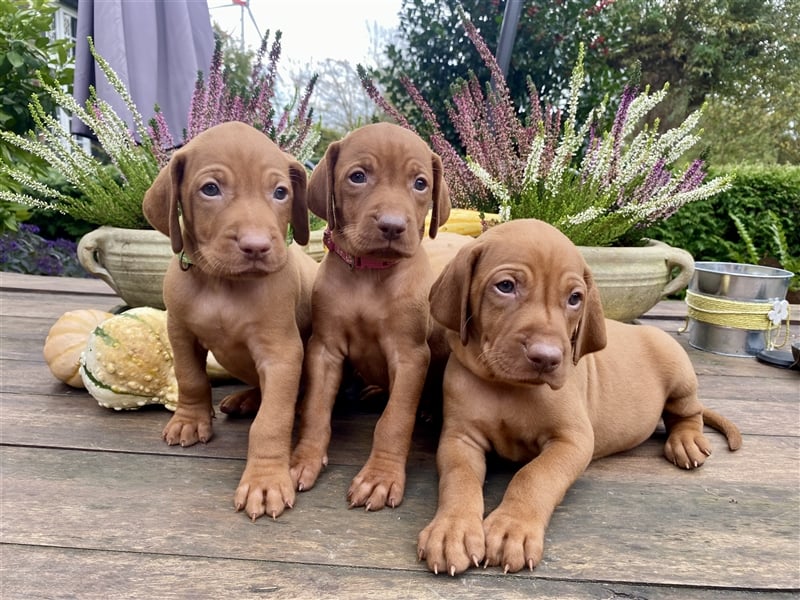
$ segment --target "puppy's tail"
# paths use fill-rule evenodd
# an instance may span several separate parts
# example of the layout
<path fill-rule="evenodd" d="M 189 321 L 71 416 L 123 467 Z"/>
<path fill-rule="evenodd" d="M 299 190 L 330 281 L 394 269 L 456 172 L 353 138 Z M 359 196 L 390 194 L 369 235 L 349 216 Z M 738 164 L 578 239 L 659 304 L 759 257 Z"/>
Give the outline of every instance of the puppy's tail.
<path fill-rule="evenodd" d="M 704 424 L 709 426 L 721 432 L 727 439 L 729 449 L 732 451 L 738 450 L 742 444 L 742 439 L 741 434 L 737 426 L 731 421 L 717 412 L 707 408 L 703 408 L 703 418 Z"/>

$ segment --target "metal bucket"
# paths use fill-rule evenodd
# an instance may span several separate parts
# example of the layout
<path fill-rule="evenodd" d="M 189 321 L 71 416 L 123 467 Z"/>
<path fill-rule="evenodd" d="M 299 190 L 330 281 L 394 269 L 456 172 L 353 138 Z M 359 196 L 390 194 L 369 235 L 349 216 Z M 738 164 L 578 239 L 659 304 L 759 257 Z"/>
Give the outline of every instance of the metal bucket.
<path fill-rule="evenodd" d="M 696 262 L 694 273 L 688 287 L 687 298 L 689 321 L 689 345 L 698 349 L 731 356 L 755 356 L 767 347 L 769 338 L 780 325 L 781 312 L 786 310 L 785 298 L 793 273 L 782 269 L 749 264 L 714 262 Z"/>

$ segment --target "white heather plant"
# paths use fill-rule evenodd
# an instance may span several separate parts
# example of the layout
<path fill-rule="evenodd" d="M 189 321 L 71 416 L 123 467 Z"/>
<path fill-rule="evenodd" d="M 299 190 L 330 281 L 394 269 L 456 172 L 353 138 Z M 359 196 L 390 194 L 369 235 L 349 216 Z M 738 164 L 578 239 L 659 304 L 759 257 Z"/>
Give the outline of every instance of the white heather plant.
<path fill-rule="evenodd" d="M 578 100 L 585 80 L 582 45 L 570 82 L 570 94 L 565 112 L 541 106 L 536 90 L 529 80 L 529 101 L 521 121 L 497 62 L 475 28 L 462 11 L 462 22 L 491 73 L 493 84 L 483 88 L 474 75 L 455 84 L 448 114 L 466 152 L 466 159 L 446 140 L 433 112 L 412 82 L 403 82 L 414 103 L 422 110 L 432 131 L 431 144 L 445 162 L 445 174 L 455 206 L 495 206 L 502 220 L 531 217 L 547 221 L 562 230 L 575 244 L 605 246 L 641 236 L 647 226 L 666 219 L 685 204 L 711 196 L 730 187 L 729 178 L 716 178 L 706 182 L 702 161 L 695 160 L 682 169 L 673 166 L 699 141 L 697 127 L 701 111 L 690 114 L 680 126 L 659 134 L 658 123 L 642 124 L 647 114 L 666 97 L 667 87 L 655 93 L 625 88 L 610 131 L 597 131 L 597 125 L 606 115 L 607 100 L 593 109 L 582 124 L 577 123 Z M 402 125 L 414 129 L 405 118 L 380 95 L 361 68 L 362 84 L 373 99 Z"/>
<path fill-rule="evenodd" d="M 169 150 L 175 146 L 161 112 L 155 107 L 155 117 L 146 125 L 123 82 L 108 63 L 96 51 L 90 38 L 90 49 L 99 67 L 132 114 L 136 137 L 108 103 L 98 98 L 93 88 L 84 106 L 60 87 L 43 83 L 42 87 L 58 105 L 81 120 L 92 130 L 102 151 L 102 156 L 91 156 L 84 152 L 53 116 L 47 113 L 34 96 L 29 108 L 37 129 L 26 137 L 0 130 L 0 139 L 44 160 L 72 186 L 79 195 L 68 195 L 31 177 L 23 166 L 0 165 L 1 172 L 26 188 L 27 194 L 0 190 L 0 199 L 68 214 L 93 224 L 132 228 L 149 228 L 141 209 L 143 195 L 169 158 Z M 307 85 L 301 98 L 277 115 L 273 106 L 275 76 L 280 53 L 280 32 L 276 32 L 267 63 L 263 63 L 269 35 L 264 37 L 244 97 L 231 93 L 225 80 L 221 44 L 217 44 L 207 81 L 199 75 L 189 111 L 190 130 L 184 133 L 182 144 L 209 127 L 226 121 L 237 120 L 248 123 L 261 130 L 284 150 L 295 155 L 301 162 L 309 158 L 319 138 L 319 129 L 313 126 L 309 102 L 316 80 L 315 76 Z"/>

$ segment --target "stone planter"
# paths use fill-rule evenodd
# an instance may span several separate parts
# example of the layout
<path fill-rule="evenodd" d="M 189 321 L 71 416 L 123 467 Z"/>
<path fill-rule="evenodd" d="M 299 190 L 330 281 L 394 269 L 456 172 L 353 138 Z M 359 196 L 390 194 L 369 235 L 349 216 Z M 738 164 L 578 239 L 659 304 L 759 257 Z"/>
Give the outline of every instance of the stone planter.
<path fill-rule="evenodd" d="M 162 293 L 164 275 L 172 255 L 169 239 L 157 230 L 129 229 L 103 226 L 85 235 L 80 241 L 78 247 L 78 259 L 87 271 L 101 279 L 111 287 L 127 305 L 132 307 L 147 306 L 164 309 Z"/>
<path fill-rule="evenodd" d="M 162 293 L 164 276 L 168 265 L 173 255 L 168 237 L 155 230 L 128 229 L 103 226 L 87 234 L 80 240 L 78 248 L 78 259 L 86 270 L 108 284 L 129 307 L 147 306 L 163 309 L 164 305 Z M 311 231 L 310 242 L 304 249 L 319 262 L 324 254 L 322 242 L 322 231 Z"/>
<path fill-rule="evenodd" d="M 678 292 L 687 286 L 694 272 L 694 260 L 691 254 L 681 249 L 675 248 L 661 242 L 651 240 L 645 247 L 579 247 L 592 272 L 599 289 L 605 316 L 620 321 L 631 321 L 641 316 L 653 307 L 665 296 Z"/>

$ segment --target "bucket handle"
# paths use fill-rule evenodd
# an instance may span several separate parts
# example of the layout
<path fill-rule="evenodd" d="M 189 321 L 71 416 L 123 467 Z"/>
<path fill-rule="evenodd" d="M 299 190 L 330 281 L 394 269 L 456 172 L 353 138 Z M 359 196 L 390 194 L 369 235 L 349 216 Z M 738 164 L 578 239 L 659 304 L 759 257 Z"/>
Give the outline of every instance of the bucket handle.
<path fill-rule="evenodd" d="M 103 226 L 86 234 L 80 239 L 77 250 L 77 256 L 79 261 L 86 271 L 102 280 L 107 284 L 119 295 L 121 294 L 110 273 L 103 263 L 103 259 L 106 243 L 109 238 L 109 230 Z"/>
<path fill-rule="evenodd" d="M 670 275 L 675 268 L 679 269 L 675 277 L 668 281 L 662 292 L 662 296 L 667 296 L 675 293 L 681 290 L 687 286 L 693 275 L 694 271 L 694 257 L 687 251 L 664 244 L 665 256 L 665 261 Z"/>

